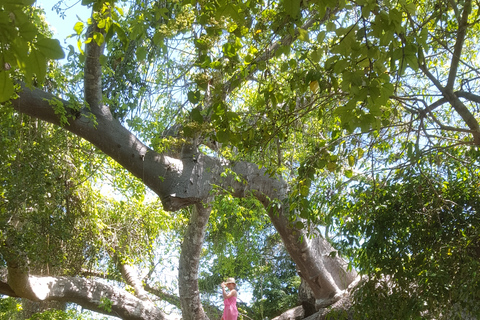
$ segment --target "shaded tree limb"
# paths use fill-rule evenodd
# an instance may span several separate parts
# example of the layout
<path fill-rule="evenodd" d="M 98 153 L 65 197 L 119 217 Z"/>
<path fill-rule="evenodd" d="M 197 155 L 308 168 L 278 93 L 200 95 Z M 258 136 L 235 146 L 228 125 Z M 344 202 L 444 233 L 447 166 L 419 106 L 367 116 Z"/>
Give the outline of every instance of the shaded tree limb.
<path fill-rule="evenodd" d="M 103 110 L 102 105 L 103 96 L 102 87 L 102 67 L 100 63 L 100 57 L 103 53 L 105 46 L 105 41 L 99 46 L 93 38 L 95 34 L 100 34 L 104 36 L 105 34 L 104 30 L 99 29 L 93 17 L 93 11 L 91 18 L 93 22 L 88 28 L 87 33 L 87 37 L 91 39 L 91 41 L 85 45 L 85 55 L 84 78 L 84 98 L 93 114 L 100 115 Z"/>
<path fill-rule="evenodd" d="M 460 98 L 464 98 L 473 102 L 480 103 L 480 96 L 478 95 L 476 95 L 470 92 L 462 91 L 457 91 L 456 90 L 455 95 Z"/>
<path fill-rule="evenodd" d="M 126 291 L 107 284 L 92 280 L 80 278 L 70 277 L 33 276 L 17 268 L 2 268 L 0 271 L 0 292 L 15 297 L 25 298 L 34 301 L 59 301 L 75 303 L 87 309 L 104 314 L 120 317 L 125 320 L 157 320 L 170 319 L 151 302 L 138 299 Z"/>

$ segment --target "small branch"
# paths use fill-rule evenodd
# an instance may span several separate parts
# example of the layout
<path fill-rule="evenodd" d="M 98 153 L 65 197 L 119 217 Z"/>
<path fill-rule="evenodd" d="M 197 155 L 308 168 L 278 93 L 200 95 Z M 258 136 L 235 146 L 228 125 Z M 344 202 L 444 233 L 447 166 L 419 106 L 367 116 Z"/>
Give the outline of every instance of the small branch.
<path fill-rule="evenodd" d="M 448 0 L 454 11 L 455 15 L 456 18 L 458 22 L 460 22 L 461 16 L 456 2 L 454 1 L 456 0 Z"/>
<path fill-rule="evenodd" d="M 449 75 L 446 88 L 449 90 L 453 90 L 456 77 L 461 56 L 467 28 L 468 24 L 468 18 L 471 11 L 472 4 L 470 0 L 465 0 L 465 2 L 462 15 L 461 20 L 458 21 L 459 25 L 457 34 L 456 38 L 456 42 L 454 46 L 454 50 L 451 62 Z"/>
<path fill-rule="evenodd" d="M 480 96 L 473 94 L 469 92 L 461 91 L 457 91 L 454 93 L 457 97 L 462 98 L 464 98 L 471 101 L 475 102 L 480 103 Z"/>
<path fill-rule="evenodd" d="M 79 276 L 86 277 L 93 277 L 108 280 L 112 280 L 116 281 L 119 279 L 105 272 L 96 271 L 86 270 L 81 270 L 79 274 Z"/>
<path fill-rule="evenodd" d="M 425 108 L 424 112 L 430 113 L 431 114 L 433 110 L 434 110 L 444 104 L 448 102 L 446 98 L 442 98 L 438 100 Z"/>
<path fill-rule="evenodd" d="M 478 122 L 474 116 L 461 100 L 457 97 L 453 91 L 449 90 L 444 90 L 443 94 L 447 100 L 448 99 L 452 106 L 455 110 L 462 118 L 465 122 L 468 127 L 472 130 L 474 141 L 476 145 L 480 145 L 480 126 Z"/>
<path fill-rule="evenodd" d="M 422 61 L 419 66 L 419 67 L 422 71 L 427 77 L 433 83 L 437 89 L 443 93 L 443 92 L 445 89 L 442 85 L 433 74 L 429 71 L 424 62 L 425 61 Z"/>
<path fill-rule="evenodd" d="M 444 125 L 432 114 L 430 114 L 431 117 L 434 122 L 438 125 L 440 130 L 450 131 L 467 133 L 472 134 L 474 134 L 474 131 L 468 129 L 460 128 L 449 126 Z"/>
<path fill-rule="evenodd" d="M 181 304 L 180 299 L 178 296 L 164 292 L 162 289 L 155 288 L 151 286 L 147 283 L 144 288 L 145 290 L 146 291 L 153 295 L 158 297 L 163 300 L 173 305 L 179 309 L 181 309 Z"/>

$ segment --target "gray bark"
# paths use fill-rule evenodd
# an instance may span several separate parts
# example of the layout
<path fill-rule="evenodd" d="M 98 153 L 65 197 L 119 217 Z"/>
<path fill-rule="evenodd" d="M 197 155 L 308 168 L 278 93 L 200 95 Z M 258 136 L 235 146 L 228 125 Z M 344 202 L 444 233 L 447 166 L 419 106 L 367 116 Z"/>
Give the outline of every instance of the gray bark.
<path fill-rule="evenodd" d="M 305 314 L 304 310 L 302 306 L 297 306 L 297 307 L 290 309 L 286 311 L 279 316 L 272 319 L 273 320 L 300 320 L 304 318 Z"/>
<path fill-rule="evenodd" d="M 204 239 L 206 228 L 211 210 L 211 207 L 204 207 L 202 203 L 195 205 L 191 215 L 182 245 L 179 266 L 179 286 L 180 300 L 182 308 L 182 315 L 184 320 L 203 320 L 209 319 L 202 306 L 200 299 L 198 283 L 198 270 L 200 259 L 200 255 Z"/>
<path fill-rule="evenodd" d="M 124 279 L 126 284 L 130 285 L 134 290 L 135 294 L 136 297 L 144 301 L 148 299 L 148 297 L 144 288 L 142 282 L 139 278 L 134 267 L 128 264 L 120 262 L 119 264 L 119 268 L 123 279 Z"/>
<path fill-rule="evenodd" d="M 0 270 L 0 292 L 5 293 L 10 292 L 14 292 L 14 296 L 25 298 L 34 301 L 51 301 L 70 302 L 75 303 L 87 309 L 101 313 L 116 316 L 126 320 L 155 320 L 170 319 L 151 302 L 141 300 L 123 290 L 107 284 L 98 281 L 80 278 L 70 277 L 64 277 L 34 276 L 15 268 L 9 268 Z M 111 311 L 104 307 L 106 300 L 111 304 Z"/>

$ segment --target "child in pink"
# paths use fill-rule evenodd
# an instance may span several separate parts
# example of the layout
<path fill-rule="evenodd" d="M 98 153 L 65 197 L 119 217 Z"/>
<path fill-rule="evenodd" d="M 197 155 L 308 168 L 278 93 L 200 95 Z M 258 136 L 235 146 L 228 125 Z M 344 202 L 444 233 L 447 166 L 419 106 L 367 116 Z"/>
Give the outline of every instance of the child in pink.
<path fill-rule="evenodd" d="M 222 282 L 221 287 L 222 285 L 222 292 L 224 300 L 224 310 L 222 320 L 237 320 L 238 315 L 238 311 L 236 306 L 237 292 L 235 289 L 236 287 L 235 278 L 228 278 L 226 282 Z M 226 286 L 229 290 L 228 295 L 225 290 Z"/>

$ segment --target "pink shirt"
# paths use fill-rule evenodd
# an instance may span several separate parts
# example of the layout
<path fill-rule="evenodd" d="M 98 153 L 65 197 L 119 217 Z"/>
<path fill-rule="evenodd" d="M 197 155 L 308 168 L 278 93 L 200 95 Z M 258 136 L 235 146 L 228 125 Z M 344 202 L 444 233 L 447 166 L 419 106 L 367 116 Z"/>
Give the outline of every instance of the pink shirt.
<path fill-rule="evenodd" d="M 224 305 L 223 320 L 237 320 L 238 315 L 238 311 L 236 305 L 236 301 L 237 297 L 235 296 L 230 297 L 224 300 Z"/>

